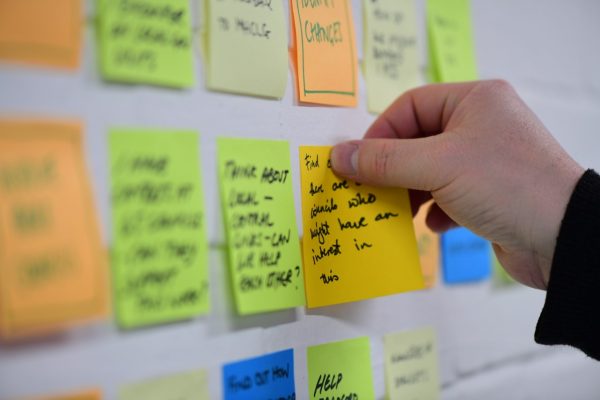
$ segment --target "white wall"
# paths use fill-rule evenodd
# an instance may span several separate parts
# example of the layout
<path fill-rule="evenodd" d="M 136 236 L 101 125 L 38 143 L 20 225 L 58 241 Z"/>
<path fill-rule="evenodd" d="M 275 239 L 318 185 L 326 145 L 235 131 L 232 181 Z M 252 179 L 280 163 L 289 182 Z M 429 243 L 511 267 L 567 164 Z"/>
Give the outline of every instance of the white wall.
<path fill-rule="evenodd" d="M 389 332 L 432 325 L 438 333 L 444 399 L 600 399 L 600 365 L 573 349 L 547 348 L 533 344 L 533 332 L 545 294 L 525 288 L 496 291 L 487 283 L 449 288 L 439 285 L 432 290 L 307 311 L 300 309 L 240 318 L 231 312 L 220 245 L 223 241 L 215 167 L 215 137 L 223 135 L 289 139 L 293 148 L 301 144 L 330 144 L 345 138 L 360 137 L 373 118 L 366 113 L 364 82 L 361 77 L 361 99 L 358 109 L 295 106 L 291 76 L 285 97 L 281 102 L 207 92 L 202 85 L 202 66 L 196 49 L 198 85 L 192 90 L 181 91 L 143 86 L 102 83 L 97 70 L 92 24 L 94 3 L 88 0 L 84 63 L 76 75 L 41 69 L 0 66 L 0 113 L 7 115 L 19 114 L 79 118 L 85 122 L 87 138 L 86 149 L 105 241 L 111 244 L 106 136 L 110 126 L 193 128 L 202 132 L 201 152 L 211 247 L 210 257 L 213 309 L 210 315 L 186 322 L 122 333 L 111 322 L 75 329 L 63 335 L 25 345 L 0 348 L 0 398 L 67 390 L 87 386 L 101 386 L 109 399 L 115 398 L 118 385 L 157 375 L 202 367 L 209 368 L 212 398 L 220 398 L 220 366 L 225 362 L 293 346 L 296 352 L 296 379 L 298 399 L 307 398 L 305 358 L 305 346 L 368 334 L 371 338 L 377 399 L 384 397 L 381 335 Z M 600 169 L 600 6 L 597 0 L 473 0 L 474 26 L 480 76 L 484 78 L 501 77 L 510 80 L 557 138 L 584 165 Z M 300 221 L 298 169 L 294 168 L 296 211 Z M 359 0 L 353 0 L 354 21 L 362 22 Z M 362 44 L 362 26 L 357 24 L 357 44 Z M 297 166 L 297 154 L 292 152 L 292 166 Z"/>

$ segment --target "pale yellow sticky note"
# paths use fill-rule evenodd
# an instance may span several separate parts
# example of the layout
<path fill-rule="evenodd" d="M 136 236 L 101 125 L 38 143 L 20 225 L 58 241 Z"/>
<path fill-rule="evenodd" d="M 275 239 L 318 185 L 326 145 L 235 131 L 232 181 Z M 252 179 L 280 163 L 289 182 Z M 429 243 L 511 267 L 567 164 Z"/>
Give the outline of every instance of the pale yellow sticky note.
<path fill-rule="evenodd" d="M 424 288 L 407 190 L 398 188 L 376 188 L 341 179 L 335 176 L 329 164 L 331 146 L 300 146 L 301 190 L 304 238 L 303 243 L 305 284 L 308 308 L 360 300 Z"/>
<path fill-rule="evenodd" d="M 418 43 L 417 24 L 417 17 L 415 0 L 363 0 L 363 8 L 364 30 L 363 34 L 364 50 L 364 70 L 367 87 L 367 105 L 369 112 L 378 113 L 383 111 L 400 95 L 405 91 L 421 84 L 422 80 L 419 62 L 420 58 Z"/>
<path fill-rule="evenodd" d="M 432 231 L 426 224 L 426 218 L 429 205 L 422 205 L 418 213 L 414 218 L 414 224 L 419 252 L 422 271 L 426 288 L 430 288 L 434 286 L 438 277 L 440 262 L 440 240 L 439 235 Z"/>
<path fill-rule="evenodd" d="M 39 334 L 64 328 L 70 324 L 104 316 L 108 309 L 107 261 L 103 250 L 83 154 L 81 128 L 77 123 L 14 121 L 0 121 L 0 242 L 2 246 L 0 253 L 0 336 L 8 339 Z"/>
<path fill-rule="evenodd" d="M 402 400 L 406 399 L 417 400 L 439 400 L 439 372 L 436 340 L 434 331 L 429 328 L 419 330 L 389 334 L 384 337 L 385 371 L 386 400 Z"/>
<path fill-rule="evenodd" d="M 83 20 L 81 0 L 0 0 L 0 59 L 32 64 L 49 66 L 75 70 L 79 65 L 81 42 L 81 33 Z"/>
<path fill-rule="evenodd" d="M 28 400 L 100 400 L 102 397 L 101 391 L 97 389 L 80 391 L 72 393 L 59 395 L 31 398 Z"/>
<path fill-rule="evenodd" d="M 471 20 L 470 0 L 427 0 L 427 25 L 429 44 L 429 72 L 432 82 L 445 82 L 468 81 L 477 79 L 477 68 L 474 47 L 473 32 Z"/>
<path fill-rule="evenodd" d="M 204 39 L 205 68 L 206 86 L 212 90 L 276 98 L 282 98 L 286 89 L 288 66 L 287 35 L 282 1 L 273 1 L 206 0 L 205 10 Z"/>
<path fill-rule="evenodd" d="M 348 106 L 357 106 L 357 60 L 354 30 L 350 0 L 322 0 L 318 1 L 290 0 L 292 28 L 292 54 L 297 80 L 298 99 L 302 102 L 331 105 Z"/>
<path fill-rule="evenodd" d="M 205 370 L 197 370 L 188 372 L 175 374 L 161 377 L 123 386 L 119 391 L 118 400 L 209 400 L 208 387 L 208 378 Z"/>

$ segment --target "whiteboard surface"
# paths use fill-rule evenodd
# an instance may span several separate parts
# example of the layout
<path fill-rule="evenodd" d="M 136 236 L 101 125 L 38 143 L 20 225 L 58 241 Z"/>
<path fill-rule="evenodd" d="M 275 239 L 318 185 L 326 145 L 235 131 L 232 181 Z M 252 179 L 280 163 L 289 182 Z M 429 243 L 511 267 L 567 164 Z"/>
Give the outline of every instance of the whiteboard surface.
<path fill-rule="evenodd" d="M 376 399 L 384 399 L 382 334 L 431 325 L 438 334 L 443 399 L 595 399 L 600 394 L 600 364 L 571 349 L 542 347 L 533 342 L 533 331 L 544 300 L 544 292 L 519 287 L 506 290 L 494 290 L 489 282 L 453 287 L 438 285 L 431 290 L 312 310 L 297 309 L 245 317 L 236 316 L 229 298 L 223 252 L 223 234 L 216 176 L 215 137 L 226 136 L 288 139 L 291 146 L 297 219 L 301 222 L 297 146 L 305 144 L 332 144 L 343 139 L 360 138 L 373 119 L 366 111 L 364 80 L 360 77 L 360 100 L 358 109 L 296 106 L 290 74 L 285 98 L 275 101 L 207 92 L 203 86 L 198 34 L 201 6 L 194 3 L 197 85 L 189 91 L 103 82 L 99 76 L 92 25 L 95 2 L 88 0 L 83 65 L 76 74 L 0 64 L 0 114 L 7 115 L 81 119 L 85 124 L 87 157 L 105 244 L 111 245 L 107 151 L 107 133 L 111 127 L 133 127 L 197 129 L 201 134 L 201 157 L 210 243 L 211 292 L 213 308 L 209 315 L 194 320 L 127 332 L 119 332 L 111 320 L 75 329 L 64 334 L 20 346 L 0 347 L 0 398 L 59 392 L 90 386 L 101 386 L 107 399 L 114 399 L 120 385 L 164 374 L 200 368 L 209 369 L 211 398 L 221 398 L 221 365 L 230 361 L 291 347 L 295 349 L 297 398 L 308 398 L 305 350 L 309 345 L 366 335 L 371 337 Z M 561 143 L 584 166 L 600 169 L 600 2 L 593 0 L 503 0 L 473 0 L 473 20 L 480 78 L 503 78 L 510 81 Z M 362 54 L 362 16 L 359 1 L 353 0 L 359 58 Z M 419 9 L 422 16 L 425 4 L 420 0 Z M 420 38 L 425 39 L 423 19 Z"/>

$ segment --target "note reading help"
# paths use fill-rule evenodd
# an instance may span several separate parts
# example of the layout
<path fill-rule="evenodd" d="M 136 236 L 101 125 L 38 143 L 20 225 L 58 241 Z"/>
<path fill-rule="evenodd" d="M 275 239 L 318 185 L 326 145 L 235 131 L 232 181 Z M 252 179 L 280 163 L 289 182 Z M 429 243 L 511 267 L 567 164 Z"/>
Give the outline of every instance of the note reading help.
<path fill-rule="evenodd" d="M 208 311 L 209 306 L 204 204 L 199 166 L 199 146 L 197 133 L 184 131 L 164 131 L 115 129 L 110 132 L 110 153 L 113 223 L 113 272 L 115 287 L 117 317 L 120 325 L 126 328 L 185 319 Z"/>
<path fill-rule="evenodd" d="M 439 396 L 439 379 L 437 350 L 435 334 L 432 329 L 427 328 L 419 330 L 389 334 L 384 337 L 384 343 L 386 399 L 393 400 L 411 399 L 416 400 L 437 400 Z"/>
<path fill-rule="evenodd" d="M 427 26 L 429 42 L 429 71 L 430 79 L 434 82 L 448 82 L 477 80 L 477 71 L 475 55 L 470 10 L 470 0 L 427 0 Z"/>
<path fill-rule="evenodd" d="M 303 305 L 305 301 L 301 256 L 296 222 L 291 173 L 289 146 L 287 141 L 220 138 L 218 142 L 219 170 L 222 204 L 226 229 L 230 271 L 237 309 L 240 314 L 246 314 L 283 309 Z"/>
<path fill-rule="evenodd" d="M 296 400 L 294 377 L 294 363 L 293 350 L 289 349 L 253 358 L 223 365 L 223 386 L 224 400 L 269 399 Z"/>
<path fill-rule="evenodd" d="M 209 89 L 235 93 L 277 98 L 282 98 L 287 84 L 288 62 L 287 35 L 282 2 L 273 1 L 205 0 L 205 23 L 203 36 L 206 84 Z"/>
<path fill-rule="evenodd" d="M 0 121 L 0 241 L 2 249 L 0 253 L 0 337 L 7 339 L 39 334 L 61 329 L 70 324 L 106 315 L 108 306 L 107 267 L 106 253 L 102 246 L 83 154 L 81 127 L 75 123 L 20 121 Z"/>
<path fill-rule="evenodd" d="M 0 59 L 26 63 L 70 69 L 76 69 L 79 65 L 80 59 L 81 39 L 84 19 L 81 0 L 0 0 Z"/>
<path fill-rule="evenodd" d="M 301 191 L 303 223 L 303 248 L 307 304 L 310 308 L 359 300 L 424 288 L 407 190 L 397 188 L 375 188 L 339 178 L 332 172 L 329 159 L 331 146 L 300 146 Z"/>
<path fill-rule="evenodd" d="M 367 336 L 353 339 L 307 347 L 307 360 L 309 392 L 309 399 L 313 400 L 332 399 L 375 399 L 373 383 L 373 375 L 371 361 L 370 341 Z"/>
<path fill-rule="evenodd" d="M 160 377 L 126 385 L 120 388 L 118 398 L 120 400 L 209 400 L 208 385 L 208 377 L 205 370 L 196 370 L 194 371 L 184 372 Z"/>
<path fill-rule="evenodd" d="M 363 34 L 364 50 L 364 71 L 367 84 L 367 106 L 369 111 L 373 113 L 379 113 L 383 111 L 400 95 L 406 90 L 422 84 L 417 28 L 417 16 L 415 0 L 363 0 L 364 30 Z"/>
<path fill-rule="evenodd" d="M 297 81 L 298 99 L 303 102 L 330 105 L 349 106 L 357 106 L 357 58 L 353 23 L 351 11 L 351 3 L 347 0 L 290 0 L 292 28 L 292 55 Z"/>
<path fill-rule="evenodd" d="M 192 46 L 192 29 L 190 21 L 190 0 L 139 0 L 135 2 L 125 2 L 121 0 L 99 0 L 98 8 L 100 65 L 103 78 L 112 81 L 155 84 L 182 88 L 193 86 L 194 76 Z"/>

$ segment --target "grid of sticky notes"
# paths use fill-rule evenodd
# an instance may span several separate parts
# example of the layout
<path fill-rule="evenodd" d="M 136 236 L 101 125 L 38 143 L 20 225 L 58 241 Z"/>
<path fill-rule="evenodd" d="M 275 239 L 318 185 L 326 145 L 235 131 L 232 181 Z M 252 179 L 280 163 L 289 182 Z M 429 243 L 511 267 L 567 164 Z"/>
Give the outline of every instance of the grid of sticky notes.
<path fill-rule="evenodd" d="M 0 121 L 0 240 L 2 247 L 0 254 L 0 338 L 7 339 L 50 333 L 73 324 L 104 317 L 108 307 L 107 266 L 105 249 L 101 246 L 99 229 L 83 155 L 81 127 L 77 123 L 63 122 L 36 122 L 20 120 Z"/>
<path fill-rule="evenodd" d="M 199 40 L 195 40 L 194 18 L 189 0 L 157 0 L 128 3 L 117 0 L 97 0 L 93 18 L 84 18 L 81 0 L 0 0 L 0 60 L 75 70 L 80 64 L 83 31 L 92 20 L 98 51 L 99 73 L 104 80 L 115 82 L 158 85 L 182 89 L 193 87 L 197 80 L 195 54 L 202 53 L 204 81 L 208 90 L 277 99 L 285 97 L 289 62 L 294 79 L 294 91 L 299 103 L 354 107 L 358 105 L 358 75 L 360 71 L 351 1 L 345 0 L 289 1 L 288 28 L 283 5 L 280 1 L 205 0 L 202 6 Z M 362 68 L 367 86 L 367 110 L 379 114 L 399 95 L 423 82 L 415 0 L 363 0 L 363 51 Z M 429 79 L 434 82 L 460 81 L 477 79 L 477 72 L 469 0 L 427 0 L 426 14 Z"/>
<path fill-rule="evenodd" d="M 303 251 L 305 267 L 305 283 L 308 308 L 348 302 L 409 291 L 423 289 L 424 285 L 412 220 L 412 215 L 407 190 L 400 188 L 376 188 L 337 177 L 330 166 L 330 146 L 301 146 L 299 150 L 303 223 Z"/>
<path fill-rule="evenodd" d="M 122 327 L 127 328 L 179 320 L 207 312 L 209 307 L 207 252 L 204 207 L 200 173 L 199 146 L 199 135 L 193 131 L 167 131 L 128 129 L 112 129 L 109 136 L 113 233 L 112 261 L 117 321 Z"/>
<path fill-rule="evenodd" d="M 222 138 L 218 140 L 219 178 L 227 241 L 229 269 L 238 314 L 246 314 L 283 309 L 304 305 L 304 284 L 297 224 L 295 219 L 294 204 L 289 145 L 287 141 Z"/>

